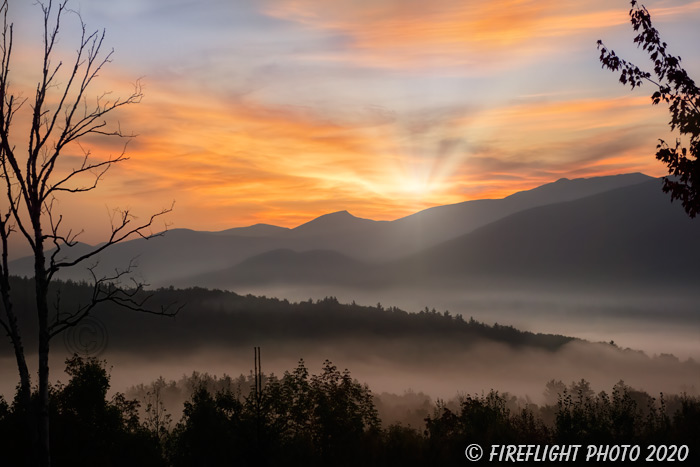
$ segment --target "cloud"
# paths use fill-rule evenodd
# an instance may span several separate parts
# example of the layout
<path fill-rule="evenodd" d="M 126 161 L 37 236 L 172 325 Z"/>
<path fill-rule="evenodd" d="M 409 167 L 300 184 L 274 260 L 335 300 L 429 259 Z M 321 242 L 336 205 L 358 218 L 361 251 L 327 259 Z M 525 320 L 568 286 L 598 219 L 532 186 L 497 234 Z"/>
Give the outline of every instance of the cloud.
<path fill-rule="evenodd" d="M 647 97 L 605 98 L 622 94 L 614 78 L 600 72 L 593 41 L 588 62 L 570 51 L 570 41 L 596 39 L 601 28 L 616 27 L 629 33 L 625 9 L 610 8 L 607 2 L 504 1 L 349 1 L 273 0 L 257 3 L 201 2 L 181 1 L 165 9 L 154 1 L 130 1 L 117 7 L 103 1 L 92 2 L 81 11 L 89 25 L 107 26 L 109 43 L 117 49 L 116 61 L 104 70 L 94 89 L 125 95 L 136 77 L 146 74 L 144 102 L 116 115 L 123 129 L 140 134 L 126 148 L 130 160 L 114 168 L 92 197 L 76 201 L 78 219 L 91 202 L 99 208 L 126 204 L 154 211 L 176 199 L 175 225 L 211 230 L 263 221 L 292 227 L 326 212 L 346 209 L 363 218 L 394 219 L 434 205 L 454 203 L 470 198 L 499 197 L 560 178 L 637 171 L 661 176 L 663 170 L 653 157 L 656 138 L 666 136 L 667 118 L 664 110 L 651 108 Z M 31 35 L 19 28 L 13 83 L 31 97 L 35 80 L 27 77 L 38 68 L 28 65 L 37 52 L 19 38 Z M 699 10 L 700 2 L 670 1 L 651 9 L 655 19 L 674 21 Z M 123 140 L 88 139 L 84 142 L 97 159 L 120 153 Z M 35 19 L 36 9 L 23 6 L 21 11 Z M 70 54 L 72 41 L 61 43 Z"/>
<path fill-rule="evenodd" d="M 667 137 L 666 114 L 660 109 L 652 109 L 647 97 L 626 97 L 607 99 L 532 100 L 486 109 L 465 126 L 465 137 L 470 141 L 469 154 L 454 175 L 455 189 L 469 197 L 488 198 L 499 198 L 518 190 L 531 188 L 561 178 L 589 177 L 637 171 L 656 176 L 665 175 L 665 170 L 654 158 L 655 148 L 658 138 Z"/>
<path fill-rule="evenodd" d="M 538 96 L 516 99 L 500 106 L 481 108 L 437 107 L 420 112 L 392 112 L 378 106 L 351 113 L 315 108 L 264 103 L 247 96 L 222 100 L 162 91 L 149 93 L 145 102 L 132 108 L 124 117 L 140 135 L 128 147 L 129 160 L 115 169 L 102 187 L 111 195 L 135 204 L 145 199 L 177 200 L 176 225 L 216 229 L 261 222 L 274 223 L 293 227 L 324 213 L 347 209 L 357 216 L 378 219 L 395 219 L 434 205 L 459 202 L 469 198 L 501 197 L 563 177 L 593 176 L 635 171 L 662 176 L 661 168 L 652 156 L 659 128 L 665 129 L 665 112 L 654 112 L 645 96 L 608 99 L 570 99 Z M 97 146 L 92 148 L 95 154 L 115 149 Z"/>
<path fill-rule="evenodd" d="M 296 22 L 309 28 L 346 38 L 331 55 L 319 53 L 314 58 L 320 60 L 345 60 L 369 67 L 411 69 L 419 68 L 433 70 L 445 69 L 468 74 L 496 68 L 511 68 L 548 51 L 561 53 L 561 41 L 569 42 L 578 35 L 593 30 L 627 24 L 629 20 L 622 9 L 609 7 L 609 3 L 604 1 L 586 2 L 543 0 L 487 0 L 464 2 L 449 0 L 422 1 L 410 0 L 399 2 L 384 0 L 368 2 L 361 1 L 318 2 L 311 0 L 272 0 L 265 3 L 264 12 L 273 17 Z M 666 7 L 654 11 L 656 16 L 678 16 L 698 8 L 699 1 L 686 5 Z"/>

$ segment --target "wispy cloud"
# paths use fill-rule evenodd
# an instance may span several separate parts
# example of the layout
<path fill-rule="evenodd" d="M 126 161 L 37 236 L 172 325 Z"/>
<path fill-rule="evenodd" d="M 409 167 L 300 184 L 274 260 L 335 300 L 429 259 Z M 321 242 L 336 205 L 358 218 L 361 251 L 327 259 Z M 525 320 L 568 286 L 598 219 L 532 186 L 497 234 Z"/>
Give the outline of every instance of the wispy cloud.
<path fill-rule="evenodd" d="M 637 171 L 660 176 L 664 169 L 652 158 L 657 138 L 667 136 L 667 115 L 663 109 L 651 107 L 646 90 L 628 95 L 598 64 L 594 39 L 623 36 L 631 49 L 626 3 L 517 0 L 478 1 L 434 0 L 344 0 L 334 1 L 294 0 L 179 2 L 97 0 L 78 6 L 89 27 L 106 27 L 108 45 L 116 47 L 115 59 L 95 83 L 94 94 L 109 89 L 122 96 L 137 77 L 145 76 L 144 102 L 117 115 L 123 129 L 140 134 L 127 147 L 131 159 L 115 168 L 92 198 L 68 197 L 63 206 L 80 218 L 89 210 L 104 212 L 104 206 L 138 206 L 146 213 L 175 201 L 174 226 L 214 229 L 261 222 L 292 226 L 329 211 L 345 209 L 365 218 L 394 219 L 433 205 L 458 202 L 471 198 L 499 197 L 560 178 Z M 38 8 L 24 3 L 12 11 L 19 11 L 13 84 L 30 97 L 36 83 L 38 38 L 33 32 Z M 700 1 L 667 0 L 648 5 L 654 18 L 674 33 L 694 34 L 686 23 L 700 12 Z M 123 142 L 93 138 L 84 142 L 97 158 L 121 152 Z M 680 52 L 692 68 L 693 51 L 681 41 Z M 60 44 L 70 54 L 74 37 L 70 32 Z"/>
<path fill-rule="evenodd" d="M 345 38 L 332 55 L 318 54 L 315 58 L 322 60 L 346 60 L 370 67 L 407 69 L 434 69 L 446 68 L 458 73 L 471 74 L 495 69 L 512 68 L 545 52 L 553 53 L 561 49 L 561 41 L 570 42 L 573 37 L 594 30 L 627 24 L 628 20 L 623 9 L 613 7 L 606 1 L 581 2 L 545 0 L 485 0 L 466 2 L 447 0 L 426 1 L 412 0 L 398 2 L 383 0 L 370 2 L 354 1 L 318 2 L 311 0 L 271 0 L 266 3 L 265 12 L 271 16 L 297 22 L 311 28 L 320 30 Z M 693 2 L 689 4 L 671 6 L 654 11 L 657 16 L 677 16 L 699 8 L 700 2 Z"/>

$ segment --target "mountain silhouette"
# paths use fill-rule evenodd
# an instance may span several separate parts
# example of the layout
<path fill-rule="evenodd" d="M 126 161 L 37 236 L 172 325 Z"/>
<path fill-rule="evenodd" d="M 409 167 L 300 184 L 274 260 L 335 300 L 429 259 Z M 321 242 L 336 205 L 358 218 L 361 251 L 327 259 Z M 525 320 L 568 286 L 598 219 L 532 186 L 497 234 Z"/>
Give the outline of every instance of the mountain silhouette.
<path fill-rule="evenodd" d="M 700 281 L 700 274 L 695 266 L 700 262 L 700 245 L 692 241 L 700 235 L 700 224 L 688 218 L 678 203 L 672 204 L 661 190 L 661 180 L 649 179 L 647 181 L 577 199 L 522 210 L 463 235 L 399 259 L 372 263 L 353 259 L 330 250 L 302 252 L 280 250 L 256 256 L 229 268 L 190 279 L 193 284 L 235 288 L 243 285 L 304 284 L 311 286 L 325 284 L 365 288 L 382 287 L 436 287 L 473 290 L 481 287 L 494 288 L 503 287 L 525 289 L 559 288 L 580 290 L 652 287 L 680 287 Z"/>
<path fill-rule="evenodd" d="M 533 282 L 566 283 L 579 287 L 591 284 L 616 286 L 660 284 L 676 285 L 697 283 L 700 275 L 696 266 L 700 260 L 700 247 L 695 240 L 700 234 L 700 224 L 688 218 L 679 203 L 672 204 L 661 190 L 661 180 L 653 180 L 571 201 L 543 206 L 521 211 L 462 236 L 395 262 L 384 275 L 399 281 L 412 277 L 421 281 L 467 280 L 525 285 Z"/>
<path fill-rule="evenodd" d="M 363 274 L 368 265 L 334 251 L 326 250 L 313 250 L 302 252 L 298 252 L 288 249 L 277 249 L 249 258 L 230 268 L 202 275 L 190 281 L 190 285 L 207 284 L 219 287 L 226 287 L 230 284 L 241 285 L 268 283 L 272 282 L 291 285 L 296 284 L 311 284 L 320 285 L 328 283 L 352 283 Z"/>
<path fill-rule="evenodd" d="M 238 227 L 216 232 L 211 232 L 217 235 L 225 235 L 251 237 L 279 237 L 287 233 L 290 229 L 273 225 L 260 223 L 246 227 Z"/>
<path fill-rule="evenodd" d="M 291 230 L 291 234 L 296 237 L 312 237 L 322 235 L 340 235 L 349 231 L 356 232 L 370 229 L 379 223 L 373 220 L 358 218 L 345 210 L 320 216 Z"/>
<path fill-rule="evenodd" d="M 263 224 L 214 232 L 174 229 L 163 236 L 149 240 L 138 239 L 116 245 L 100 255 L 97 272 L 106 274 L 136 258 L 139 264 L 138 273 L 149 284 L 157 286 L 197 284 L 207 286 L 229 287 L 241 284 L 281 282 L 297 284 L 316 281 L 346 283 L 389 283 L 427 275 L 431 278 L 470 276 L 483 276 L 490 271 L 506 271 L 508 276 L 517 276 L 516 271 L 550 271 L 570 268 L 575 255 L 592 248 L 590 238 L 617 238 L 608 220 L 591 217 L 578 233 L 564 230 L 580 224 L 581 212 L 595 212 L 608 202 L 595 198 L 621 189 L 648 186 L 650 199 L 629 197 L 617 202 L 629 207 L 620 210 L 649 210 L 650 219 L 660 219 L 664 211 L 677 212 L 658 187 L 659 181 L 642 174 L 622 175 L 570 180 L 564 179 L 497 200 L 478 200 L 430 208 L 393 221 L 377 221 L 359 218 L 345 211 L 327 214 L 292 229 Z M 32 258 L 24 258 L 10 263 L 13 274 L 31 276 Z M 59 276 L 63 279 L 88 280 L 86 269 L 74 268 Z M 560 224 L 548 224 L 549 218 L 533 209 L 548 207 L 556 211 Z M 522 236 L 529 231 L 534 240 L 511 237 L 519 232 Z M 622 257 L 619 249 L 606 254 L 606 258 Z M 588 240 L 582 243 L 576 239 L 583 236 L 588 231 Z M 541 246 L 536 238 L 549 240 Z M 561 207 L 578 200 L 583 203 Z M 590 263 L 595 255 L 588 251 Z M 595 270 L 589 263 L 587 271 Z M 652 210 L 647 204 L 654 201 Z"/>

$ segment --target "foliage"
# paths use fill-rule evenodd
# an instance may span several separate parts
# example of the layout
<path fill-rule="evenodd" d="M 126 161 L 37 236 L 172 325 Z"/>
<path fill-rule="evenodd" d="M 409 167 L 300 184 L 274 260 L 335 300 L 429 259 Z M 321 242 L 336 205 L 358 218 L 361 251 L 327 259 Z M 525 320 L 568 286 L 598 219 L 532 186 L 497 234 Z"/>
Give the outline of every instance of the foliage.
<path fill-rule="evenodd" d="M 111 401 L 106 400 L 110 382 L 105 367 L 105 363 L 92 358 L 74 357 L 66 360 L 66 373 L 71 377 L 66 385 L 58 385 L 53 387 L 50 400 L 52 413 L 51 440 L 52 463 L 57 466 L 83 466 L 160 465 L 160 453 L 151 433 L 141 426 L 137 412 L 139 401 L 128 400 L 121 394 L 116 394 Z"/>
<path fill-rule="evenodd" d="M 269 297 L 237 294 L 229 291 L 195 288 L 182 289 L 166 288 L 141 293 L 136 299 L 148 298 L 148 303 L 155 309 L 166 308 L 175 303 L 187 303 L 187 308 L 178 313 L 177 321 L 145 318 L 135 313 L 126 313 L 115 304 L 104 304 L 98 317 L 109 331 L 110 350 L 135 351 L 135 347 L 119 347 L 126 344 L 138 342 L 138 351 L 160 350 L 164 348 L 183 351 L 198 347 L 203 343 L 230 346 L 233 341 L 239 346 L 252 346 L 259 343 L 260 336 L 275 342 L 290 338 L 314 341 L 344 339 L 386 342 L 391 339 L 435 339 L 467 348 L 483 340 L 499 342 L 513 347 L 534 347 L 553 352 L 576 339 L 566 336 L 523 331 L 501 324 L 488 325 L 472 318 L 464 318 L 460 315 L 428 308 L 411 312 L 392 306 L 384 306 L 381 311 L 375 307 L 341 303 L 334 296 L 312 301 L 293 302 Z M 92 289 L 90 285 L 71 281 L 53 281 L 48 293 L 51 302 L 58 300 L 67 308 L 90 299 Z M 12 277 L 12 285 L 18 307 L 32 306 L 34 284 L 31 279 Z M 35 326 L 34 316 L 21 316 L 19 322 L 25 326 Z M 28 335 L 25 343 L 32 346 L 36 341 L 34 336 Z M 10 349 L 0 347 L 0 355 Z M 171 342 L 178 342 L 177 349 L 172 348 Z"/>
<path fill-rule="evenodd" d="M 296 461 L 311 465 L 348 465 L 353 463 L 352 453 L 371 442 L 373 434 L 378 433 L 379 422 L 369 389 L 353 380 L 348 371 L 342 372 L 326 360 L 321 375 L 310 376 L 303 362 L 292 372 L 286 372 L 282 378 L 271 376 L 267 379 L 264 389 L 257 395 L 253 390 L 241 401 L 230 388 L 212 395 L 203 385 L 196 389 L 190 401 L 186 402 L 182 420 L 173 431 L 171 452 L 173 465 L 228 465 L 234 462 L 243 463 Z"/>
<path fill-rule="evenodd" d="M 467 395 L 460 398 L 458 411 L 452 410 L 443 402 L 438 402 L 434 415 L 426 419 L 426 435 L 428 442 L 430 460 L 436 465 L 456 465 L 458 460 L 454 453 L 463 450 L 472 442 L 483 446 L 494 444 L 544 444 L 550 440 L 548 428 L 540 421 L 536 419 L 531 410 L 523 409 L 513 412 L 508 406 L 508 396 L 492 390 L 486 395 Z"/>
<path fill-rule="evenodd" d="M 692 456 L 700 447 L 700 399 L 686 395 L 660 395 L 658 399 L 619 382 L 608 392 L 595 393 L 586 379 L 566 385 L 555 379 L 546 384 L 546 394 L 557 397 L 554 405 L 537 406 L 498 391 L 458 397 L 455 401 L 438 401 L 421 430 L 396 424 L 382 428 L 371 391 L 327 360 L 319 374 L 311 376 L 303 361 L 282 376 L 262 375 L 262 386 L 255 390 L 252 377 L 218 379 L 196 373 L 191 379 L 191 393 L 179 422 L 170 430 L 163 411 L 158 422 L 138 419 L 139 402 L 117 393 L 108 401 L 109 379 L 104 362 L 75 356 L 65 362 L 69 383 L 54 385 L 51 390 L 53 464 L 57 466 L 110 465 L 178 466 L 261 465 L 352 465 L 383 466 L 464 465 L 464 450 L 467 445 L 518 444 L 538 445 L 553 444 L 688 444 Z M 10 404 L 0 397 L 0 440 L 17 449 L 4 450 L 3 465 L 22 465 L 19 456 L 24 443 L 17 428 L 16 401 Z M 152 387 L 165 391 L 173 387 L 161 378 Z M 545 421 L 545 414 L 552 413 L 551 423 Z"/>
<path fill-rule="evenodd" d="M 662 102 L 668 106 L 671 117 L 669 124 L 672 131 L 677 129 L 681 135 L 687 135 L 689 139 L 688 147 L 683 146 L 679 138 L 671 147 L 663 140 L 658 141 L 656 158 L 665 164 L 671 177 L 664 177 L 663 192 L 671 194 L 671 200 L 680 200 L 687 214 L 693 219 L 700 211 L 700 162 L 697 158 L 700 154 L 700 90 L 681 66 L 681 57 L 672 55 L 667 50 L 668 44 L 661 40 L 658 30 L 653 27 L 650 14 L 645 7 L 632 0 L 629 13 L 633 30 L 638 33 L 633 42 L 648 53 L 650 59 L 653 63 L 653 73 L 643 70 L 634 64 L 618 57 L 613 50 L 608 49 L 599 39 L 598 44 L 602 66 L 614 72 L 620 72 L 619 81 L 624 85 L 630 85 L 632 89 L 641 85 L 646 80 L 658 89 L 651 95 L 652 103 L 656 105 Z"/>
<path fill-rule="evenodd" d="M 89 32 L 78 11 L 68 8 L 68 0 L 35 2 L 41 12 L 40 49 L 20 44 L 22 54 L 33 49 L 37 51 L 34 96 L 25 97 L 22 87 L 14 85 L 14 23 L 9 19 L 10 1 L 0 0 L 0 182 L 3 194 L 0 212 L 0 326 L 4 330 L 12 345 L 20 378 L 19 404 L 34 408 L 38 416 L 27 412 L 23 429 L 34 445 L 27 455 L 37 457 L 26 461 L 47 467 L 51 465 L 49 357 L 52 339 L 77 325 L 102 304 L 108 302 L 133 310 L 151 312 L 138 297 L 143 285 L 132 276 L 133 261 L 101 277 L 96 272 L 96 265 L 88 266 L 93 281 L 91 299 L 72 308 L 62 307 L 60 301 L 50 302 L 48 295 L 52 280 L 64 269 L 96 262 L 100 253 L 115 244 L 136 236 L 147 239 L 156 236 L 149 231 L 155 220 L 172 209 L 164 209 L 141 222 L 127 210 L 116 210 L 112 216 L 110 233 L 104 242 L 87 249 L 76 240 L 83 230 L 65 226 L 58 205 L 64 196 L 94 191 L 109 168 L 126 160 L 126 140 L 120 154 L 95 157 L 86 145 L 101 137 L 130 139 L 133 135 L 123 132 L 119 123 L 110 122 L 112 116 L 123 107 L 140 103 L 143 90 L 139 81 L 125 98 L 113 97 L 109 91 L 93 94 L 94 81 L 111 61 L 113 52 L 104 50 L 105 30 Z M 33 306 L 18 308 L 9 280 L 8 239 L 13 232 L 19 235 L 22 242 L 31 249 L 35 289 Z M 24 346 L 31 335 L 38 341 L 38 398 L 32 404 L 31 383 Z M 76 33 L 70 52 L 62 51 L 63 29 L 69 16 L 76 18 Z M 36 315 L 37 325 L 28 329 L 20 325 L 18 317 L 30 313 Z M 121 286 L 130 275 L 134 286 Z M 30 425 L 29 420 L 36 422 L 36 430 Z M 77 153 L 82 155 L 67 164 Z M 159 314 L 173 314 L 162 309 Z"/>
<path fill-rule="evenodd" d="M 137 411 L 140 402 L 126 399 L 123 394 L 117 393 L 109 401 L 107 395 L 110 385 L 104 362 L 93 358 L 85 359 L 76 355 L 66 361 L 66 372 L 70 378 L 67 384 L 56 384 L 50 388 L 51 443 L 52 463 L 55 467 L 106 466 L 156 466 L 165 465 L 155 435 L 141 425 Z M 31 442 L 25 438 L 25 432 L 21 428 L 26 419 L 16 398 L 10 407 L 0 398 L 0 438 L 14 449 L 3 450 L 3 465 L 27 465 L 25 454 L 31 450 Z M 38 404 L 38 394 L 35 390 L 32 396 L 34 404 Z"/>
<path fill-rule="evenodd" d="M 197 465 L 204 466 L 233 465 L 240 456 L 239 453 L 246 448 L 246 444 L 241 441 L 245 439 L 247 431 L 242 429 L 241 414 L 243 406 L 230 392 L 220 392 L 214 395 L 208 392 L 205 387 L 200 387 L 194 393 L 191 400 L 185 403 L 182 420 L 173 431 L 171 449 L 172 465 L 177 466 Z"/>

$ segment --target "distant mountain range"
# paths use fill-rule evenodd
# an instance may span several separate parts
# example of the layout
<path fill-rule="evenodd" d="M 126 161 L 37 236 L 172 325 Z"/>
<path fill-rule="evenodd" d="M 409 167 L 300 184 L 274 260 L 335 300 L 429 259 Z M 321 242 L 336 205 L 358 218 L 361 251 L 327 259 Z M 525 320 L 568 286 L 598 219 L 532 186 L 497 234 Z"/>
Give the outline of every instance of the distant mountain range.
<path fill-rule="evenodd" d="M 191 285 L 236 289 L 282 284 L 298 287 L 326 285 L 368 287 L 449 284 L 520 285 L 545 282 L 587 286 L 667 282 L 672 285 L 698 284 L 700 257 L 700 222 L 688 219 L 680 205 L 669 201 L 658 180 L 639 173 L 574 180 L 564 179 L 500 199 L 478 200 L 427 209 L 393 221 L 375 221 L 356 217 L 346 211 L 327 214 L 292 229 L 263 224 L 214 232 L 175 229 L 151 240 L 137 239 L 114 246 L 99 257 L 100 268 L 106 272 L 125 265 L 130 258 L 138 258 L 138 274 L 152 286 Z M 31 259 L 25 258 L 10 263 L 12 274 L 31 275 Z M 63 279 L 86 279 L 85 270 L 77 269 L 62 274 Z"/>

